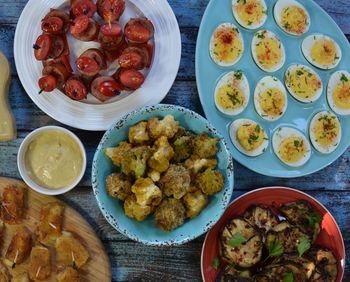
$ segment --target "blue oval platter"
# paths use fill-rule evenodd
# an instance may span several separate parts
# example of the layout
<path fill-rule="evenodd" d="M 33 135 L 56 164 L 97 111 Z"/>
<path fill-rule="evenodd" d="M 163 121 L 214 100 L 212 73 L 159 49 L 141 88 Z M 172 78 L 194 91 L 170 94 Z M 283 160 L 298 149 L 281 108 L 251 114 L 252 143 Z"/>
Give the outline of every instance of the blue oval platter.
<path fill-rule="evenodd" d="M 197 40 L 196 51 L 196 77 L 200 100 L 207 118 L 213 125 L 226 139 L 234 159 L 243 165 L 256 172 L 264 175 L 276 177 L 299 177 L 313 173 L 329 165 L 342 155 L 350 144 L 350 116 L 338 116 L 342 129 L 342 135 L 341 140 L 336 150 L 330 154 L 321 154 L 312 147 L 310 160 L 300 167 L 291 167 L 282 163 L 274 153 L 272 149 L 272 133 L 281 126 L 293 127 L 303 132 L 305 136 L 309 139 L 309 124 L 313 116 L 317 113 L 324 110 L 331 110 L 328 104 L 326 95 L 328 82 L 331 74 L 339 70 L 350 72 L 350 44 L 338 26 L 326 12 L 312 0 L 299 0 L 309 13 L 311 22 L 309 30 L 301 36 L 295 36 L 287 34 L 276 24 L 273 14 L 273 9 L 277 0 L 266 0 L 268 17 L 264 25 L 254 30 L 249 30 L 242 27 L 235 19 L 232 12 L 232 0 L 211 0 L 207 7 L 202 20 Z M 257 83 L 262 77 L 269 75 L 276 76 L 283 84 L 284 80 L 284 73 L 291 64 L 302 64 L 308 66 L 319 75 L 323 83 L 323 92 L 321 96 L 316 102 L 307 104 L 298 102 L 287 92 L 288 106 L 286 112 L 279 120 L 272 122 L 262 119 L 256 112 L 254 106 L 254 90 Z M 250 96 L 247 108 L 237 116 L 227 116 L 218 111 L 215 105 L 214 98 L 215 88 L 218 81 L 222 76 L 232 70 L 241 70 L 247 77 L 250 88 Z M 214 63 L 210 56 L 209 49 L 210 38 L 217 26 L 226 22 L 233 23 L 240 30 L 244 43 L 244 52 L 242 58 L 234 65 L 230 67 L 221 67 Z M 240 118 L 246 118 L 254 120 L 263 126 L 267 133 L 270 140 L 268 148 L 262 155 L 253 158 L 245 155 L 238 151 L 230 140 L 229 127 L 234 120 Z M 286 60 L 282 68 L 272 73 L 265 72 L 256 65 L 251 55 L 251 43 L 255 31 L 266 29 L 276 34 L 283 43 L 286 54 Z M 321 33 L 329 36 L 337 42 L 342 52 L 341 60 L 336 68 L 329 70 L 318 69 L 310 64 L 303 55 L 301 47 L 304 38 L 315 33 Z"/>

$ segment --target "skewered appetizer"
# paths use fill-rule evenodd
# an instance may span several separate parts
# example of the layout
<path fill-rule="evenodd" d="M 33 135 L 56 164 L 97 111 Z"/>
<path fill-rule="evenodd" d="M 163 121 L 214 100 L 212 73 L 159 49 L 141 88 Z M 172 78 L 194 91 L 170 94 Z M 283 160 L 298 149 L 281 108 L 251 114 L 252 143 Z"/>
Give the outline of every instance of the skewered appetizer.
<path fill-rule="evenodd" d="M 106 148 L 104 152 L 118 169 L 106 178 L 106 190 L 108 195 L 123 201 L 124 212 L 129 217 L 138 221 L 143 221 L 154 213 L 156 226 L 168 232 L 184 224 L 186 218 L 193 218 L 199 215 L 203 209 L 207 206 L 210 196 L 220 192 L 224 186 L 224 177 L 217 167 L 216 154 L 218 150 L 217 144 L 219 140 L 203 133 L 197 135 L 181 127 L 171 114 L 161 119 L 154 117 L 146 121 L 141 121 L 129 128 L 127 141 L 120 142 L 116 147 Z"/>
<path fill-rule="evenodd" d="M 145 74 L 144 70 L 150 67 L 153 54 L 153 46 L 151 42 L 154 34 L 153 24 L 147 18 L 131 18 L 124 27 L 118 22 L 125 9 L 125 0 L 99 0 L 95 3 L 90 0 L 71 1 L 69 13 L 62 9 L 52 9 L 43 19 L 41 25 L 42 33 L 33 45 L 35 58 L 43 63 L 42 76 L 39 80 L 39 93 L 52 91 L 58 89 L 71 99 L 80 101 L 87 98 L 89 92 L 100 101 L 104 102 L 121 94 L 122 91 L 133 91 L 141 87 L 145 79 Z M 70 60 L 70 50 L 66 36 L 71 36 L 80 41 L 87 42 L 99 42 L 99 48 L 90 48 L 81 53 L 75 62 L 73 69 Z M 113 76 L 109 74 L 114 72 Z"/>

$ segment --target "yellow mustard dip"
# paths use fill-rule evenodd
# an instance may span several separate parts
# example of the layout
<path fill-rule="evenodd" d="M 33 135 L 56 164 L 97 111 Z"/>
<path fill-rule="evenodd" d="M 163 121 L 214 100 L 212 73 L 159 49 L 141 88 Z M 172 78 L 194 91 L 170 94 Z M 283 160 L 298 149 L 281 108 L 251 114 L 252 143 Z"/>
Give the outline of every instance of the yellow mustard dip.
<path fill-rule="evenodd" d="M 25 154 L 25 163 L 28 174 L 31 179 L 43 187 L 50 189 L 59 189 L 64 188 L 72 184 L 81 174 L 83 167 L 83 155 L 81 149 L 75 140 L 67 133 L 55 129 L 40 133 L 31 141 Z"/>

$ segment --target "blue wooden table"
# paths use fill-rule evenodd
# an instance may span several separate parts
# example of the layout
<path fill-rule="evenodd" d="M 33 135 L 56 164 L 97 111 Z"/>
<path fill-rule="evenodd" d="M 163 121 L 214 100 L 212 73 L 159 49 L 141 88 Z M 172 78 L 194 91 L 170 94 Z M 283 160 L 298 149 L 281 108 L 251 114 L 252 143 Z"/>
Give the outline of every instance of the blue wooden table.
<path fill-rule="evenodd" d="M 88 167 L 83 182 L 76 188 L 60 198 L 77 209 L 87 219 L 103 242 L 108 252 L 113 270 L 113 281 L 201 281 L 200 264 L 200 256 L 203 236 L 183 246 L 162 248 L 144 246 L 132 241 L 115 231 L 105 220 L 99 210 L 91 190 L 90 177 L 91 162 L 94 152 L 103 133 L 99 132 L 88 132 L 73 129 L 86 146 L 88 157 Z M 315 174 L 297 179 L 284 179 L 265 177 L 252 172 L 235 162 L 236 183 L 233 195 L 234 198 L 250 190 L 264 186 L 279 185 L 297 188 L 315 197 L 326 206 L 334 216 L 342 231 L 347 251 L 347 257 L 350 258 L 350 148 L 346 153 L 330 166 Z M 22 87 L 15 68 L 13 54 L 13 42 L 16 25 L 21 12 L 28 0 L 0 0 L 0 49 L 10 60 L 12 68 L 12 80 L 10 98 L 10 102 L 16 118 L 18 130 L 18 138 L 14 141 L 0 144 L 0 176 L 19 178 L 16 161 L 16 157 L 19 146 L 25 136 L 34 129 L 46 125 L 55 125 L 60 124 L 47 116 L 33 104 Z M 181 29 L 183 49 L 181 64 L 177 78 L 170 92 L 163 102 L 181 105 L 203 114 L 196 89 L 194 63 L 196 38 L 200 21 L 209 0 L 168 0 L 175 12 Z M 333 18 L 350 40 L 350 5 L 349 0 L 316 0 Z M 350 259 L 346 260 L 346 276 L 350 278 Z"/>

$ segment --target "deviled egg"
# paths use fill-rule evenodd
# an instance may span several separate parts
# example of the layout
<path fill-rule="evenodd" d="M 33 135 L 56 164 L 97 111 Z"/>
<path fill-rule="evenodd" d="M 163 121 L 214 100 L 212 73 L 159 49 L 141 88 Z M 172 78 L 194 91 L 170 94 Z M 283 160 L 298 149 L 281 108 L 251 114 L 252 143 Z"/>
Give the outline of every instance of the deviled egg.
<path fill-rule="evenodd" d="M 232 71 L 224 75 L 219 81 L 216 86 L 214 96 L 216 106 L 218 110 L 225 114 L 230 115 L 237 115 L 243 111 L 247 107 L 249 100 L 250 94 L 250 90 L 248 81 L 245 75 L 241 71 L 237 70 L 238 71 Z"/>
<path fill-rule="evenodd" d="M 265 130 L 256 122 L 252 120 L 248 119 L 238 119 L 231 123 L 229 130 L 230 137 L 232 142 L 237 149 L 242 153 L 248 156 L 253 157 L 260 155 L 265 152 L 268 146 L 268 137 Z"/>
<path fill-rule="evenodd" d="M 282 117 L 285 112 L 287 108 L 287 94 L 284 86 L 282 82 L 275 77 L 271 76 L 264 76 L 258 83 L 255 89 L 254 94 L 254 102 L 255 108 L 258 114 L 264 119 L 269 121 L 273 121 L 277 120 Z"/>
<path fill-rule="evenodd" d="M 211 57 L 215 63 L 221 66 L 231 66 L 239 61 L 243 54 L 244 48 L 244 44 L 242 36 L 239 30 L 234 24 L 230 23 L 223 23 L 218 26 L 213 33 L 210 40 L 209 49 Z"/>
<path fill-rule="evenodd" d="M 235 18 L 238 23 L 242 26 L 248 29 L 256 29 L 262 26 L 266 22 L 267 18 L 267 8 L 266 4 L 264 0 L 232 0 L 232 11 Z"/>
<path fill-rule="evenodd" d="M 288 90 L 293 97 L 299 101 L 305 103 L 310 103 L 316 101 L 321 96 L 323 89 L 323 85 L 321 79 L 317 73 L 310 68 L 304 65 L 299 64 L 295 64 L 290 66 L 285 73 L 285 84 Z"/>
<path fill-rule="evenodd" d="M 304 165 L 309 159 L 311 155 L 311 147 L 309 142 L 306 138 L 301 132 L 296 129 L 289 127 L 279 127 L 273 135 L 272 140 L 273 151 L 282 162 L 290 166 L 294 167 L 298 167 Z"/>
<path fill-rule="evenodd" d="M 277 24 L 281 29 L 287 33 L 292 35 L 299 36 L 305 34 L 309 30 L 310 24 L 310 18 L 309 14 L 303 5 L 297 1 L 293 0 L 278 0 L 274 7 L 274 17 Z"/>
<path fill-rule="evenodd" d="M 252 40 L 251 50 L 253 58 L 258 67 L 267 72 L 274 72 L 280 69 L 284 64 L 286 59 L 285 50 L 283 45 L 279 38 L 273 32 L 266 30 L 261 30 L 256 32 Z"/>
<path fill-rule="evenodd" d="M 312 144 L 316 150 L 324 154 L 328 154 L 333 152 L 338 146 L 341 138 L 341 125 L 339 120 L 336 115 L 328 111 L 323 111 L 316 114 L 312 119 L 310 123 L 309 130 L 310 139 Z"/>
<path fill-rule="evenodd" d="M 327 98 L 329 105 L 334 112 L 340 115 L 350 115 L 350 74 L 346 71 L 341 70 L 336 72 L 332 74 L 329 80 L 327 90 Z"/>
<path fill-rule="evenodd" d="M 310 64 L 322 69 L 332 69 L 336 67 L 339 63 L 342 57 L 342 53 L 340 48 L 336 41 L 329 37 L 325 35 L 321 34 L 314 34 L 305 38 L 302 43 L 302 50 L 303 54 Z"/>

